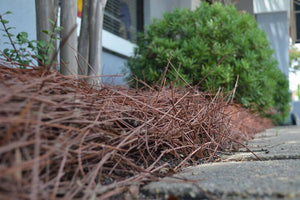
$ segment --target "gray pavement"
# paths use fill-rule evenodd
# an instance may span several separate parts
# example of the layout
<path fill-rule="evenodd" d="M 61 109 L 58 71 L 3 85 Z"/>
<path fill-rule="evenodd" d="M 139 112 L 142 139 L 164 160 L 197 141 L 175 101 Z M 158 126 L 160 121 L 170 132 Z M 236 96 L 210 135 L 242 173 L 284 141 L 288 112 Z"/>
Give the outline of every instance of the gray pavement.
<path fill-rule="evenodd" d="M 256 135 L 256 138 L 250 141 L 247 146 L 263 161 L 259 161 L 252 153 L 248 153 L 246 149 L 241 149 L 237 152 L 225 155 L 220 155 L 220 161 L 187 168 L 175 176 L 165 178 L 158 182 L 153 182 L 142 189 L 146 199 L 239 199 L 300 199 L 300 126 L 289 126 L 287 127 L 277 127 Z"/>

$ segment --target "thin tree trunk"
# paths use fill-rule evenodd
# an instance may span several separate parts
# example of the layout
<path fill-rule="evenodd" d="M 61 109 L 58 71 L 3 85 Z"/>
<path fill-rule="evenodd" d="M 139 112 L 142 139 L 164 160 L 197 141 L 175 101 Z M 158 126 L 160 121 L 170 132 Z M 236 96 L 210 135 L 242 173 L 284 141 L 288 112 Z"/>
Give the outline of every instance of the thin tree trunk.
<path fill-rule="evenodd" d="M 61 5 L 61 25 L 63 29 L 62 28 L 61 35 L 61 40 L 62 38 L 61 44 L 64 44 L 61 49 L 60 57 L 61 61 L 60 68 L 60 72 L 65 75 L 77 75 L 77 69 L 78 67 L 76 58 L 77 54 L 77 35 L 76 28 L 74 32 L 74 27 L 76 26 L 77 10 L 77 1 L 75 0 L 62 0 Z M 68 40 L 64 43 L 65 41 L 63 40 Z"/>
<path fill-rule="evenodd" d="M 58 11 L 58 0 L 35 0 L 36 10 L 36 24 L 37 40 L 40 41 L 45 41 L 49 42 L 50 40 L 50 35 L 43 33 L 44 30 L 49 31 L 54 33 L 54 29 L 57 23 Z M 52 59 L 55 52 L 57 46 L 57 42 L 53 41 L 52 43 L 55 48 L 55 49 L 51 51 L 44 49 L 45 50 L 40 49 L 39 54 L 48 54 L 46 55 L 50 61 L 51 58 Z M 50 20 L 52 20 L 55 24 L 50 23 L 49 19 Z"/>
<path fill-rule="evenodd" d="M 104 11 L 107 0 L 91 0 L 90 10 L 89 17 L 89 62 L 92 68 L 88 70 L 88 75 L 97 75 L 97 76 L 101 75 L 102 71 L 101 61 L 102 51 L 102 33 L 103 25 Z M 98 80 L 100 79 L 99 77 Z"/>
<path fill-rule="evenodd" d="M 89 47 L 89 33 L 88 29 L 89 25 L 88 19 L 89 21 L 89 15 L 88 17 L 89 11 L 89 1 L 87 0 L 83 0 L 83 5 L 82 12 L 80 33 L 78 47 L 78 62 L 79 60 L 78 67 L 78 74 L 83 75 L 88 75 L 88 71 Z"/>

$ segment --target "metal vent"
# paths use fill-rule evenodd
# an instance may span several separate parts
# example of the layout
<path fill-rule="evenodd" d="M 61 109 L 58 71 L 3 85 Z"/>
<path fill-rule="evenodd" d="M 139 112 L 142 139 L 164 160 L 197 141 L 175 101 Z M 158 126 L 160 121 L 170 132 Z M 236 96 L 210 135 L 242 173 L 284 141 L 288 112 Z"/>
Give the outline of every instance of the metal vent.
<path fill-rule="evenodd" d="M 103 28 L 107 31 L 112 33 L 113 34 L 130 41 L 133 42 L 137 41 L 136 40 L 137 24 L 137 7 L 136 0 L 108 0 L 105 8 L 104 17 Z"/>

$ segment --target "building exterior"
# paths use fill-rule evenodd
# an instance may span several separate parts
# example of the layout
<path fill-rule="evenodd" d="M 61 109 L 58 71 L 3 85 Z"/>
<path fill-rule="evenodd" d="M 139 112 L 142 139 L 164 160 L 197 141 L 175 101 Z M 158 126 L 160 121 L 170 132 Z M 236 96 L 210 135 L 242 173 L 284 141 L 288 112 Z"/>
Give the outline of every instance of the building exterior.
<path fill-rule="evenodd" d="M 245 1 L 241 0 L 237 5 L 237 8 L 241 10 L 245 10 L 255 16 L 259 27 L 266 32 L 268 38 L 274 51 L 274 55 L 278 62 L 278 67 L 288 78 L 289 74 L 289 56 L 288 52 L 289 48 L 289 33 L 291 10 L 291 5 L 292 1 L 288 0 L 271 0 L 273 1 L 265 0 L 249 0 Z"/>
<path fill-rule="evenodd" d="M 160 18 L 164 12 L 173 10 L 176 8 L 187 8 L 194 9 L 200 4 L 200 0 L 166 0 L 162 1 L 158 0 L 108 0 L 105 11 L 103 36 L 102 71 L 102 75 L 121 75 L 127 58 L 132 55 L 135 47 L 136 33 L 143 30 L 144 25 L 150 24 L 153 18 Z M 9 10 L 14 14 L 5 16 L 8 20 L 10 25 L 17 28 L 11 31 L 16 34 L 22 31 L 29 33 L 29 40 L 37 39 L 36 38 L 35 0 L 0 0 L 0 13 L 2 14 Z M 103 78 L 104 82 L 116 84 L 125 84 L 123 77 L 117 76 L 115 77 Z M 7 42 L 6 38 L 0 37 L 0 50 L 5 49 L 9 45 L 2 45 Z M 78 18 L 78 23 L 80 23 L 80 18 Z"/>
<path fill-rule="evenodd" d="M 240 0 L 236 5 L 237 9 L 246 11 L 255 16 L 256 19 L 260 28 L 265 31 L 273 49 L 274 49 L 274 55 L 278 62 L 278 67 L 288 78 L 289 72 L 289 55 L 288 55 L 290 32 L 296 32 L 291 28 L 291 8 L 293 8 L 293 0 Z M 162 1 L 158 0 L 145 0 L 136 7 L 138 9 L 143 9 L 143 12 L 136 10 L 138 14 L 136 16 L 141 18 L 135 21 L 143 23 L 141 25 L 137 24 L 137 27 L 150 24 L 153 18 L 161 18 L 164 12 L 172 11 L 176 8 L 185 8 L 194 9 L 200 5 L 201 0 L 166 0 Z M 122 51 L 118 48 L 112 48 L 114 43 L 119 44 L 117 38 L 113 38 L 106 40 L 105 34 L 107 34 L 105 29 L 104 31 L 103 42 L 104 49 L 103 58 L 103 74 L 119 74 L 124 62 L 126 61 L 126 57 L 132 55 L 134 47 L 134 42 L 135 36 L 132 37 L 130 41 L 131 45 L 123 45 Z M 121 2 L 125 2 L 132 5 L 132 1 L 121 0 Z M 115 59 L 119 63 L 111 62 L 106 62 L 106 61 Z M 112 3 L 115 0 L 109 0 L 108 4 Z M 115 81 L 117 84 L 123 81 L 116 81 Z M 142 29 L 137 28 L 136 30 L 141 31 Z M 110 53 L 106 51 L 110 49 Z M 135 12 L 131 12 L 132 15 Z M 126 40 L 127 38 L 122 38 Z"/>
<path fill-rule="evenodd" d="M 115 74 L 122 75 L 125 68 L 126 58 L 132 55 L 135 47 L 136 35 L 137 31 L 143 31 L 144 26 L 146 26 L 151 23 L 152 19 L 162 17 L 164 12 L 172 11 L 177 8 L 185 8 L 194 9 L 200 5 L 200 0 L 124 0 L 108 0 L 107 3 L 104 21 L 103 42 L 103 53 L 102 57 L 103 67 L 103 74 Z M 119 77 L 102 78 L 104 82 L 116 84 L 125 84 L 123 76 Z M 119 10 L 122 14 L 118 17 Z"/>
<path fill-rule="evenodd" d="M 132 55 L 134 51 L 137 31 L 143 31 L 143 27 L 151 23 L 152 19 L 157 18 L 161 18 L 164 12 L 171 11 L 177 8 L 183 8 L 194 9 L 200 5 L 201 0 L 112 0 L 108 0 L 105 11 L 103 36 L 102 71 L 102 75 L 122 75 L 127 58 Z M 252 14 L 256 17 L 259 27 L 265 31 L 270 42 L 275 51 L 274 55 L 277 59 L 279 64 L 279 68 L 288 76 L 289 59 L 288 55 L 289 41 L 289 31 L 291 11 L 291 0 L 240 0 L 235 6 L 240 10 L 244 10 Z M 29 39 L 36 39 L 35 24 L 35 0 L 0 0 L 0 14 L 9 10 L 13 12 L 13 15 L 7 16 L 11 26 L 16 27 L 15 32 L 25 31 L 29 33 Z M 125 84 L 123 77 L 109 77 L 103 78 L 103 81 L 114 84 Z M 1 50 L 5 49 L 3 38 L 0 38 Z M 80 17 L 77 21 L 80 22 Z"/>

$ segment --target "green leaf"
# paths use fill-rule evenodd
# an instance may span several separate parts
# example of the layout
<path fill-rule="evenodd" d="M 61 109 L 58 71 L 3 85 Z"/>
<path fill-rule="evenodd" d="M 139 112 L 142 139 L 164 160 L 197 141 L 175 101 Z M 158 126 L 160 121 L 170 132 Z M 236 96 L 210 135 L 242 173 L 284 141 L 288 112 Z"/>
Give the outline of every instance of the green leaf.
<path fill-rule="evenodd" d="M 2 24 L 6 24 L 10 22 L 7 20 L 2 19 L 1 22 Z"/>
<path fill-rule="evenodd" d="M 12 29 L 15 29 L 15 27 L 8 27 L 7 30 L 8 31 Z"/>
<path fill-rule="evenodd" d="M 9 55 L 9 49 L 7 48 L 3 50 L 3 52 L 5 55 Z"/>
<path fill-rule="evenodd" d="M 64 27 L 58 26 L 54 28 L 54 32 L 60 32 L 63 28 Z"/>
<path fill-rule="evenodd" d="M 28 42 L 28 33 L 26 32 L 21 32 L 17 35 L 17 39 L 19 43 L 20 44 L 24 44 Z"/>
<path fill-rule="evenodd" d="M 47 20 L 53 25 L 55 25 L 55 22 L 53 20 L 49 19 Z"/>
<path fill-rule="evenodd" d="M 42 30 L 42 32 L 48 35 L 49 33 L 50 32 L 46 30 Z"/>
<path fill-rule="evenodd" d="M 3 15 L 12 14 L 12 12 L 10 11 L 8 11 L 3 14 Z"/>

